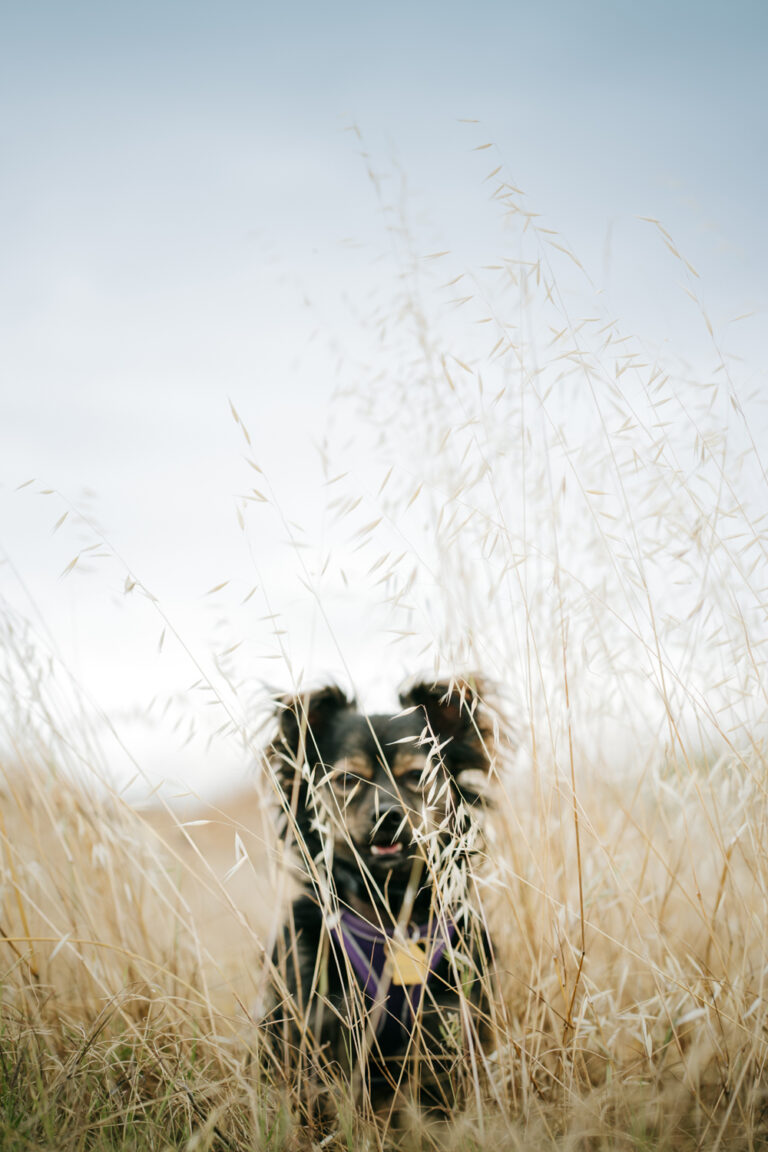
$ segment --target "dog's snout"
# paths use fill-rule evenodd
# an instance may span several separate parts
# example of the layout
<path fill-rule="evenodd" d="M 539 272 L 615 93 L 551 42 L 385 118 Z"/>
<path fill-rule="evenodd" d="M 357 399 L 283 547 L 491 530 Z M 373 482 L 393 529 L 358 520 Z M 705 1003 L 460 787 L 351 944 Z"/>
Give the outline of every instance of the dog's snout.
<path fill-rule="evenodd" d="M 386 842 L 391 842 L 398 836 L 405 822 L 406 814 L 400 805 L 391 802 L 380 813 L 373 831 L 374 837 L 377 841 Z"/>
<path fill-rule="evenodd" d="M 397 827 L 401 823 L 405 816 L 405 812 L 400 805 L 391 805 L 381 813 L 380 819 L 380 823 L 385 826 Z"/>

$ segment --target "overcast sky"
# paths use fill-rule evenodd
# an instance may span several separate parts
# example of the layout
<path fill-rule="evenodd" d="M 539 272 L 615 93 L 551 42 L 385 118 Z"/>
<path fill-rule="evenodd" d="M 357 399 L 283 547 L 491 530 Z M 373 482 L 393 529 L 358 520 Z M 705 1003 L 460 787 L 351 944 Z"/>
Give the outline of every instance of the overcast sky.
<path fill-rule="evenodd" d="M 315 447 L 328 417 L 336 354 L 366 355 L 366 337 L 354 323 L 356 303 L 382 287 L 389 218 L 381 205 L 401 197 L 425 252 L 447 249 L 460 269 L 493 261 L 499 242 L 499 217 L 483 178 L 499 164 L 547 225 L 558 230 L 629 331 L 656 347 L 669 347 L 696 369 L 703 328 L 658 233 L 637 217 L 657 217 L 700 275 L 702 301 L 719 331 L 744 313 L 731 347 L 748 364 L 745 379 L 760 389 L 768 255 L 766 215 L 766 6 L 755 2 L 609 2 L 317 4 L 57 3 L 5 4 L 0 27 L 0 548 L 12 563 L 0 569 L 0 594 L 17 610 L 42 612 L 64 662 L 98 705 L 111 713 L 141 710 L 153 695 L 177 691 L 198 678 L 185 651 L 157 651 L 166 621 L 127 609 L 121 598 L 127 571 L 149 587 L 189 647 L 199 652 L 217 623 L 207 590 L 226 579 L 250 587 L 252 560 L 238 532 L 233 496 L 244 487 L 244 440 L 229 411 L 230 398 L 252 435 L 252 451 L 288 508 L 307 506 L 319 474 Z M 125 737 L 147 770 L 204 781 L 205 751 L 177 753 L 175 739 L 128 725 Z M 125 565 L 92 561 L 93 574 L 59 576 L 89 536 L 70 519 L 52 536 L 52 527 L 71 505 L 88 509 Z M 259 573 L 278 600 L 287 556 L 273 542 L 259 557 Z M 314 634 L 299 662 L 318 675 L 336 659 Z M 357 645 L 371 644 L 354 618 L 342 639 L 354 660 Z M 233 746 L 219 754 L 233 773 L 243 754 Z M 358 659 L 360 677 L 377 662 Z M 378 193 L 368 166 L 384 179 Z"/>

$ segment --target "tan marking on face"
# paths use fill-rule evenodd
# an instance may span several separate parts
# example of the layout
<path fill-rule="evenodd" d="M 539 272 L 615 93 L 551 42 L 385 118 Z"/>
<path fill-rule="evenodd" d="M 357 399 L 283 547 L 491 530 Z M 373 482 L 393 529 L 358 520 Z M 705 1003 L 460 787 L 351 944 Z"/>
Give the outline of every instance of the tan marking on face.
<path fill-rule="evenodd" d="M 331 781 L 333 782 L 334 777 L 339 778 L 346 774 L 357 776 L 365 780 L 372 780 L 374 773 L 373 766 L 367 757 L 356 755 L 357 756 L 344 757 L 334 763 L 331 773 Z"/>
<path fill-rule="evenodd" d="M 412 772 L 423 772 L 427 763 L 427 759 L 425 755 L 421 753 L 405 752 L 398 752 L 394 758 L 393 771 L 393 775 L 397 780 Z"/>

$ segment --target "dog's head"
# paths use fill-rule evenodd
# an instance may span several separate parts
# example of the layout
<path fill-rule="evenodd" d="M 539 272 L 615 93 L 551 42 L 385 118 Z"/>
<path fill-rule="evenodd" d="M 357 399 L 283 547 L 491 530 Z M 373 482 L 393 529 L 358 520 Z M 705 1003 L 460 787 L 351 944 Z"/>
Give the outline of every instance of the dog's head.
<path fill-rule="evenodd" d="M 278 705 L 278 733 L 267 751 L 283 792 L 284 804 L 310 855 L 316 856 L 322 845 L 322 828 L 332 836 L 334 861 L 365 868 L 380 878 L 407 873 L 418 843 L 443 829 L 449 835 L 452 814 L 457 817 L 479 803 L 491 763 L 492 729 L 476 679 L 435 683 L 414 683 L 400 694 L 401 711 L 395 715 L 366 715 L 334 685 L 281 700 Z"/>

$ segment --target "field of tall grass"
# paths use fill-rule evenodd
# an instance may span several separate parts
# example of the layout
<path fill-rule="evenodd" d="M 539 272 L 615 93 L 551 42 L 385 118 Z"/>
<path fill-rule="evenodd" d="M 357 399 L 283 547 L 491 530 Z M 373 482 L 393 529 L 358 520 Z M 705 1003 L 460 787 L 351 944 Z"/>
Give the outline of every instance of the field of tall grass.
<path fill-rule="evenodd" d="M 319 627 L 333 631 L 349 597 L 371 606 L 386 666 L 414 673 L 481 671 L 498 687 L 503 730 L 472 894 L 497 947 L 491 1038 L 456 1074 L 456 1099 L 446 1118 L 372 1113 L 362 1094 L 327 1071 L 338 1114 L 324 1127 L 313 1126 L 305 1110 L 305 1085 L 284 1078 L 258 1023 L 270 989 L 269 954 L 299 866 L 277 841 L 275 787 L 260 752 L 268 733 L 266 694 L 229 713 L 222 739 L 240 735 L 254 762 L 251 785 L 238 796 L 176 812 L 162 805 L 135 810 L 110 786 L 99 745 L 59 697 L 37 637 L 10 604 L 4 604 L 0 912 L 0 1149 L 384 1149 L 755 1149 L 768 1146 L 768 761 L 766 747 L 766 478 L 759 450 L 760 411 L 698 299 L 696 274 L 661 227 L 648 223 L 701 314 L 702 364 L 684 368 L 625 334 L 584 282 L 571 293 L 576 259 L 496 170 L 487 184 L 504 223 L 497 257 L 482 269 L 464 269 L 450 253 L 422 253 L 405 226 L 392 229 L 394 279 L 355 314 L 365 354 L 340 362 L 338 391 L 323 451 L 322 516 L 298 526 L 262 474 L 237 503 L 242 532 L 257 534 L 253 516 L 272 516 L 287 536 L 286 558 Z M 285 691 L 299 686 L 298 664 L 286 648 L 273 676 Z M 242 412 L 233 414 L 252 451 Z"/>

